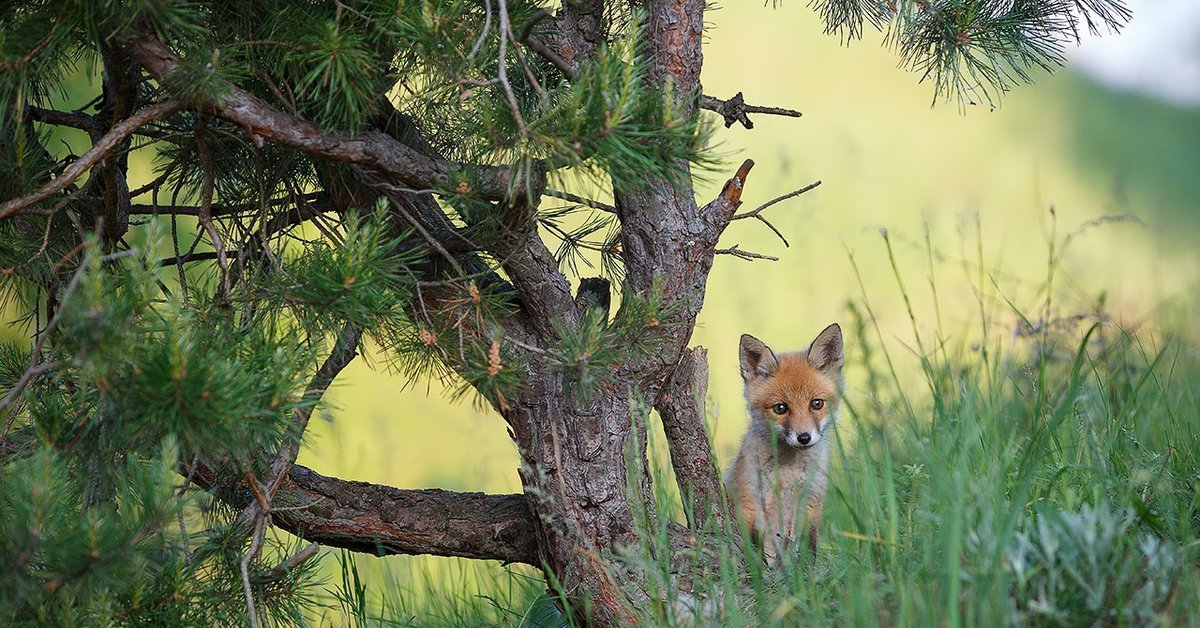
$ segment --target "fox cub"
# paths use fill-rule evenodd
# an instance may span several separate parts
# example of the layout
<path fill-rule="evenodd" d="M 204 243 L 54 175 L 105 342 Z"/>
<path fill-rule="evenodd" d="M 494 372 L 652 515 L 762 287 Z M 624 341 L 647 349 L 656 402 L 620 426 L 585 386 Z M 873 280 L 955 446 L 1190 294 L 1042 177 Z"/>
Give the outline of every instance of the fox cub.
<path fill-rule="evenodd" d="M 835 323 L 823 330 L 807 350 L 776 354 L 762 342 L 749 335 L 742 335 L 740 343 L 740 366 L 751 422 L 734 463 L 727 473 L 726 484 L 735 511 L 741 515 L 769 561 L 783 552 L 796 535 L 796 527 L 807 521 L 810 547 L 815 554 L 818 528 L 827 482 L 829 430 L 837 415 L 842 384 L 843 342 L 840 327 Z M 807 499 L 807 517 L 800 517 L 801 499 Z"/>

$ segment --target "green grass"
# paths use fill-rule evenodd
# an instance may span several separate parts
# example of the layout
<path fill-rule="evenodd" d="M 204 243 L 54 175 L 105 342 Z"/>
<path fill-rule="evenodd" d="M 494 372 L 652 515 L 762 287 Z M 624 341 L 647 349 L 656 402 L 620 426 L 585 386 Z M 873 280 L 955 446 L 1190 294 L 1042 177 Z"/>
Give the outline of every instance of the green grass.
<path fill-rule="evenodd" d="M 695 598 L 679 598 L 668 585 L 660 517 L 647 513 L 645 546 L 620 559 L 659 585 L 655 600 L 628 609 L 645 625 L 1048 625 L 1195 625 L 1200 614 L 1200 402 L 1200 365 L 1193 337 L 1173 335 L 1169 326 L 1126 329 L 1110 321 L 1102 303 L 1078 304 L 1055 299 L 1055 265 L 1047 269 L 1041 302 L 1024 310 L 1012 305 L 980 261 L 969 283 L 978 301 L 976 318 L 951 329 L 942 326 L 935 295 L 952 281 L 932 282 L 934 311 L 908 306 L 914 336 L 910 351 L 892 351 L 877 323 L 865 281 L 847 311 L 849 389 L 834 450 L 832 475 L 818 556 L 801 553 L 771 568 L 754 559 L 743 563 L 724 550 L 710 571 L 695 574 Z M 544 582 L 522 570 L 488 571 L 473 580 L 408 574 L 364 599 L 358 613 L 326 617 L 332 622 L 358 617 L 364 624 L 435 625 L 563 625 Z M 653 464 L 660 511 L 677 512 L 662 455 Z M 885 248 L 904 303 L 914 278 L 902 275 L 885 235 Z"/>

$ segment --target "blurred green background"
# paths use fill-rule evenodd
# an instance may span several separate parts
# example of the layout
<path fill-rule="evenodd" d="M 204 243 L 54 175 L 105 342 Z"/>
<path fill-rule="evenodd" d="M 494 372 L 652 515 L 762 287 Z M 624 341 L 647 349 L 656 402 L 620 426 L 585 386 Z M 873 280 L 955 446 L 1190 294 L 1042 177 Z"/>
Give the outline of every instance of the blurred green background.
<path fill-rule="evenodd" d="M 979 333 L 967 324 L 980 310 L 971 282 L 993 283 L 1014 306 L 1035 311 L 1044 294 L 1051 242 L 1070 237 L 1054 279 L 1055 299 L 1064 313 L 1092 311 L 1101 297 L 1113 321 L 1151 331 L 1162 328 L 1196 329 L 1195 301 L 1200 292 L 1200 251 L 1193 243 L 1200 231 L 1200 111 L 1102 87 L 1069 69 L 1013 90 L 998 107 L 931 104 L 932 89 L 897 64 L 876 33 L 848 47 L 823 32 L 818 16 L 800 1 L 774 7 L 738 2 L 710 13 L 703 79 L 706 94 L 725 99 L 742 90 L 748 103 L 800 109 L 803 119 L 755 116 L 755 129 L 721 129 L 716 136 L 724 163 L 699 186 L 700 202 L 709 200 L 744 157 L 756 160 L 743 197 L 745 210 L 818 179 L 820 188 L 769 209 L 766 214 L 790 242 L 788 248 L 760 222 L 738 220 L 726 232 L 722 244 L 780 257 L 778 262 L 718 258 L 693 343 L 710 348 L 710 415 L 721 466 L 731 459 L 746 423 L 735 351 L 739 334 L 751 333 L 778 349 L 802 349 L 828 322 L 847 322 L 847 302 L 869 298 L 901 372 L 917 372 L 913 330 L 879 231 L 887 228 L 925 339 L 941 328 L 950 342 L 971 344 Z M 437 382 L 407 382 L 389 373 L 383 358 L 367 356 L 341 374 L 308 436 L 299 462 L 327 475 L 410 488 L 424 487 L 493 492 L 519 492 L 518 456 L 499 417 L 468 402 L 450 402 Z M 505 575 L 499 564 L 422 556 L 357 560 L 369 589 L 412 592 L 416 596 L 501 596 L 492 577 Z M 1016 330 L 1017 318 L 1002 298 L 984 304 L 1001 329 Z M 851 400 L 863 389 L 850 372 L 845 393 Z M 85 138 L 66 132 L 61 137 L 81 152 Z M 326 558 L 330 577 L 337 577 L 333 554 Z M 140 178 L 149 180 L 150 163 L 142 161 Z M 856 339 L 848 328 L 847 349 L 853 353 Z M 862 272 L 861 289 L 850 258 Z"/>

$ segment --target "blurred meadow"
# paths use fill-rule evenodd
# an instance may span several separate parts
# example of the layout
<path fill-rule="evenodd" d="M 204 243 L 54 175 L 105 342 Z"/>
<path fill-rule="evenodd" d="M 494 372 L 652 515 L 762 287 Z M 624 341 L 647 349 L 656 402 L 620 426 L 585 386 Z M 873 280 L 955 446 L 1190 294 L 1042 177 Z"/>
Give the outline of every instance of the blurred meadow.
<path fill-rule="evenodd" d="M 721 243 L 780 258 L 774 262 L 718 257 L 693 343 L 708 347 L 711 373 L 709 412 L 720 466 L 730 462 L 746 424 L 736 355 L 738 335 L 749 332 L 777 349 L 802 349 L 828 322 L 841 322 L 851 363 L 839 432 L 841 446 L 853 452 L 892 421 L 868 380 L 880 373 L 885 349 L 900 387 L 919 409 L 930 397 L 921 355 L 971 355 L 994 346 L 1021 353 L 1026 332 L 1056 318 L 1077 341 L 1097 319 L 1136 331 L 1151 358 L 1173 338 L 1177 361 L 1195 363 L 1200 287 L 1200 109 L 1165 104 L 1150 97 L 1107 89 L 1068 69 L 1013 90 L 996 107 L 931 104 L 932 88 L 896 64 L 877 32 L 849 46 L 823 33 L 818 16 L 801 1 L 775 7 L 733 2 L 709 13 L 703 80 L 706 94 L 726 99 L 741 90 L 750 104 L 800 109 L 802 119 L 754 116 L 755 129 L 719 129 L 715 136 L 723 165 L 706 173 L 700 201 L 708 201 L 745 157 L 756 161 L 743 197 L 743 211 L 819 179 L 821 187 L 765 211 L 789 246 L 756 220 L 735 221 Z M 382 355 L 367 356 L 343 372 L 310 430 L 299 463 L 328 475 L 397 486 L 518 493 L 518 456 L 500 418 L 469 401 L 451 402 L 437 382 L 406 382 L 391 374 Z M 422 557 L 354 558 L 368 596 L 386 595 L 396 617 L 413 617 L 416 625 L 455 621 L 453 608 L 466 604 L 493 605 L 499 619 L 518 620 L 528 592 L 545 586 L 527 578 L 531 571 L 475 561 Z M 856 530 L 851 493 L 833 491 L 822 546 L 843 542 L 848 534 L 879 536 L 878 530 Z M 834 485 L 853 489 L 863 468 L 840 463 L 835 455 Z M 331 583 L 345 576 L 335 552 L 323 558 Z M 1196 425 L 1195 393 L 1174 420 Z M 85 138 L 65 132 L 61 138 L 79 153 Z M 345 618 L 333 610 L 319 621 L 338 624 Z M 152 164 L 135 164 L 149 181 Z M 661 461 L 666 457 L 661 437 L 654 442 Z M 865 345 L 876 353 L 860 362 Z"/>

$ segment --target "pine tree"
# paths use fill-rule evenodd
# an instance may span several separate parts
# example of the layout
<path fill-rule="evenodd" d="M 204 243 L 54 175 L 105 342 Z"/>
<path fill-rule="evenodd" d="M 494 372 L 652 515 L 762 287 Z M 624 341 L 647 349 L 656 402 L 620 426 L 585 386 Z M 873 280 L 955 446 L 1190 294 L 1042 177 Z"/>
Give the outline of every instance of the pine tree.
<path fill-rule="evenodd" d="M 738 213 L 749 160 L 708 203 L 694 200 L 692 170 L 718 168 L 708 147 L 715 121 L 752 127 L 750 115 L 799 113 L 704 95 L 700 86 L 705 0 L 618 2 L 567 0 L 554 10 L 530 0 L 255 2 L 20 0 L 0 3 L 0 282 L 6 307 L 31 340 L 0 349 L 0 616 L 6 624 L 303 624 L 317 545 L 371 553 L 435 554 L 527 563 L 540 568 L 597 625 L 617 623 L 646 592 L 645 576 L 612 562 L 643 533 L 635 523 L 652 495 L 644 470 L 648 409 L 661 415 L 691 529 L 672 527 L 668 547 L 686 554 L 698 530 L 727 519 L 703 418 L 704 352 L 687 348 L 715 256 L 765 257 L 716 243 L 731 221 L 763 212 Z M 398 489 L 328 478 L 294 464 L 313 408 L 365 339 L 382 348 L 398 384 L 435 377 L 491 407 L 506 424 L 522 458 L 523 495 L 486 495 Z M 1039 68 L 1055 68 L 1080 27 L 1116 29 L 1130 17 L 1120 0 L 813 0 L 832 33 L 854 40 L 871 24 L 940 99 L 988 103 Z M 53 158 L 49 130 L 57 127 L 81 130 L 91 141 L 84 154 Z M 94 99 L 75 110 L 61 105 L 76 72 L 90 75 Z M 128 157 L 141 150 L 155 159 L 152 180 L 134 180 Z M 298 535 L 300 547 L 275 542 L 271 525 Z M 573 295 L 568 276 L 595 273 Z"/>

